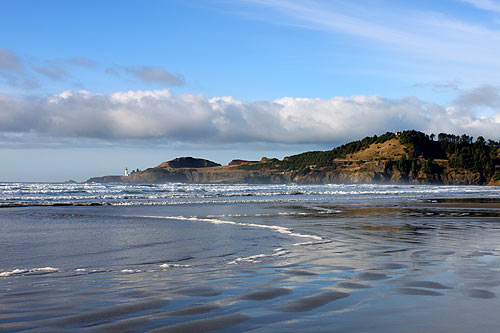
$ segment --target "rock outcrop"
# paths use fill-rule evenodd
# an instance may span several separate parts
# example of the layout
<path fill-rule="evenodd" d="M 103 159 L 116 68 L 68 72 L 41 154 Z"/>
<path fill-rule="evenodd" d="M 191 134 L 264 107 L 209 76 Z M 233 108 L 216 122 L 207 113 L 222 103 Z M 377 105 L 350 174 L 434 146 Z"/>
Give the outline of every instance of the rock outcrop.
<path fill-rule="evenodd" d="M 221 164 L 216 163 L 209 160 L 197 158 L 189 157 L 181 157 L 163 163 L 157 166 L 157 168 L 171 168 L 175 169 L 182 168 L 201 168 L 214 167 L 221 166 Z"/>
<path fill-rule="evenodd" d="M 282 160 L 264 157 L 259 161 L 233 160 L 226 167 L 205 159 L 183 157 L 162 163 L 156 167 L 134 172 L 128 176 L 108 176 L 92 178 L 87 182 L 160 183 L 173 182 L 196 183 L 309 183 L 313 184 L 330 183 L 345 183 L 349 184 L 366 183 L 419 184 L 475 184 L 500 185 L 500 170 L 495 163 L 500 163 L 500 158 L 492 157 L 483 170 L 476 165 L 471 168 L 457 167 L 458 163 L 467 164 L 472 155 L 464 155 L 450 154 L 441 147 L 445 144 L 454 144 L 458 147 L 456 143 L 434 141 L 424 134 L 416 131 L 408 131 L 401 134 L 386 133 L 381 137 L 368 137 L 360 141 L 350 143 L 330 151 L 322 152 L 310 152 L 287 157 Z M 481 145 L 481 149 L 498 149 L 498 144 L 490 140 L 490 146 Z M 474 145 L 466 140 L 462 147 Z M 452 141 L 459 137 L 450 136 Z"/>

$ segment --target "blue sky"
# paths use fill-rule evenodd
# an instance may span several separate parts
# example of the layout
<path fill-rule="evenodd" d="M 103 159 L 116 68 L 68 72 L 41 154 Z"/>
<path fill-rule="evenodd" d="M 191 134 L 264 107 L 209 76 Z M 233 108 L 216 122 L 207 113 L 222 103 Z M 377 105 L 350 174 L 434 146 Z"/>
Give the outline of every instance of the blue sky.
<path fill-rule="evenodd" d="M 0 113 L 0 181 L 54 181 L 70 179 L 83 180 L 91 176 L 121 172 L 124 167 L 143 169 L 181 155 L 192 155 L 226 163 L 232 158 L 256 159 L 264 155 L 280 157 L 305 150 L 327 149 L 350 140 L 387 131 L 415 128 L 427 132 L 447 132 L 500 139 L 500 1 L 490 0 L 394 1 L 374 0 L 352 1 L 251 0 L 243 1 L 13 1 L 2 3 L 0 14 Z"/>

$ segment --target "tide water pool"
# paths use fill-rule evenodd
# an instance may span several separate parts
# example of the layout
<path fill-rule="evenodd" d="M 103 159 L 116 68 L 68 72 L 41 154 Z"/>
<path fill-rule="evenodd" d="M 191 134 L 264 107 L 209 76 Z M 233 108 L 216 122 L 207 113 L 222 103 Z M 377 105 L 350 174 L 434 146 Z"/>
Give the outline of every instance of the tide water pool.
<path fill-rule="evenodd" d="M 500 188 L 471 186 L 319 185 L 194 185 L 180 184 L 134 185 L 1 183 L 0 191 L 0 331 L 135 331 L 182 332 L 210 330 L 272 332 L 282 331 L 341 332 L 470 332 L 492 332 L 498 330 L 500 305 Z"/>

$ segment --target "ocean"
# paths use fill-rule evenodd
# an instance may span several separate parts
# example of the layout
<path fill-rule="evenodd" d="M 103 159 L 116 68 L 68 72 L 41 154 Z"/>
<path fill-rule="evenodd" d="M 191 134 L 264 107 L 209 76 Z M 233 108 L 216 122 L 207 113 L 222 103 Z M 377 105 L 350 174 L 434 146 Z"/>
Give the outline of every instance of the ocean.
<path fill-rule="evenodd" d="M 0 183 L 0 331 L 69 332 L 73 331 L 122 332 L 198 332 L 203 331 L 256 332 L 498 332 L 500 307 L 500 187 L 472 186 L 398 185 L 201 185 L 175 183 L 150 185 L 98 184 Z"/>

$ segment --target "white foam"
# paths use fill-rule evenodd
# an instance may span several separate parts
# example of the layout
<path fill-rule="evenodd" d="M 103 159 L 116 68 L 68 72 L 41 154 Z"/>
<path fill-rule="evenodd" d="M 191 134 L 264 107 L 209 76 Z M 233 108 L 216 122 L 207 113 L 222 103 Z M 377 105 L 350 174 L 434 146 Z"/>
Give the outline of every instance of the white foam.
<path fill-rule="evenodd" d="M 316 211 L 320 213 L 327 214 L 333 214 L 340 213 L 343 211 L 339 210 L 331 209 L 323 207 L 315 206 L 314 206 L 309 207 L 309 208 Z"/>
<path fill-rule="evenodd" d="M 58 268 L 50 267 L 40 267 L 42 268 L 22 269 L 15 269 L 12 271 L 7 271 L 0 273 L 0 277 L 6 277 L 20 275 L 24 275 L 40 273 L 47 273 L 58 272 L 59 270 Z"/>
<path fill-rule="evenodd" d="M 231 265 L 244 262 L 253 263 L 258 263 L 262 262 L 256 259 L 275 257 L 280 256 L 282 256 L 288 254 L 289 252 L 281 248 L 276 248 L 278 249 L 274 249 L 272 254 L 259 254 L 246 257 L 240 257 L 227 263 Z"/>
<path fill-rule="evenodd" d="M 259 255 L 255 255 L 247 257 L 239 257 L 227 263 L 231 265 L 233 264 L 237 264 L 241 262 L 257 263 L 261 262 L 260 261 L 256 259 L 262 258 L 269 257 L 272 255 L 266 254 L 257 254 Z"/>
<path fill-rule="evenodd" d="M 166 264 L 162 264 L 158 267 L 165 269 L 166 268 L 186 268 L 193 267 L 190 265 L 172 264 L 169 264 L 165 263 Z"/>
<path fill-rule="evenodd" d="M 7 277 L 15 275 L 20 275 L 29 272 L 29 270 L 25 269 L 15 269 L 12 271 L 7 271 L 0 273 L 0 277 Z"/>
<path fill-rule="evenodd" d="M 119 272 L 129 274 L 135 273 L 139 273 L 143 271 L 139 270 L 127 269 L 123 269 Z"/>
<path fill-rule="evenodd" d="M 333 240 L 329 240 L 325 239 L 321 241 L 316 241 L 302 242 L 292 244 L 295 246 L 302 246 L 315 245 L 331 243 L 332 241 Z"/>
<path fill-rule="evenodd" d="M 78 268 L 80 269 L 75 269 L 75 272 L 86 272 L 86 269 L 82 268 Z"/>
<path fill-rule="evenodd" d="M 257 228 L 268 229 L 275 231 L 279 233 L 294 237 L 305 238 L 310 238 L 316 240 L 323 240 L 323 238 L 319 236 L 313 235 L 296 233 L 285 227 L 273 225 L 266 225 L 251 223 L 240 223 L 232 221 L 221 220 L 212 218 L 200 218 L 196 217 L 176 216 L 141 216 L 139 217 L 148 218 L 166 219 L 175 220 L 182 220 L 191 221 L 206 222 L 214 224 L 225 224 L 239 226 L 253 227 Z"/>
<path fill-rule="evenodd" d="M 41 268 L 35 268 L 31 271 L 36 272 L 56 272 L 60 270 L 58 268 L 50 267 L 43 267 Z"/>
<path fill-rule="evenodd" d="M 48 205 L 56 203 L 77 204 L 91 204 L 95 202 L 116 205 L 175 205 L 183 201 L 194 204 L 205 202 L 209 203 L 240 202 L 280 202 L 313 201 L 318 197 L 322 202 L 326 196 L 333 200 L 364 199 L 377 198 L 381 199 L 394 198 L 424 198 L 473 196 L 478 197 L 499 197 L 500 187 L 470 186 L 407 185 L 339 184 L 311 185 L 283 184 L 186 184 L 174 183 L 147 185 L 139 184 L 66 184 L 18 183 L 0 183 L 0 199 L 2 206 L 17 205 Z M 291 197 L 299 193 L 303 194 L 299 200 Z"/>

